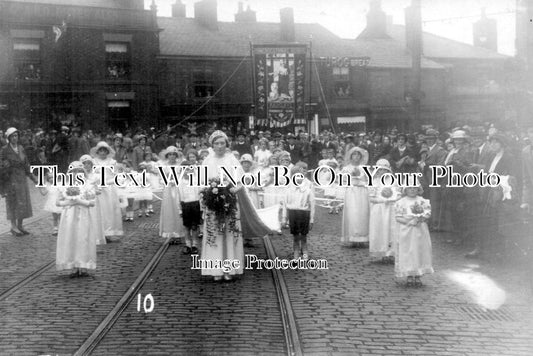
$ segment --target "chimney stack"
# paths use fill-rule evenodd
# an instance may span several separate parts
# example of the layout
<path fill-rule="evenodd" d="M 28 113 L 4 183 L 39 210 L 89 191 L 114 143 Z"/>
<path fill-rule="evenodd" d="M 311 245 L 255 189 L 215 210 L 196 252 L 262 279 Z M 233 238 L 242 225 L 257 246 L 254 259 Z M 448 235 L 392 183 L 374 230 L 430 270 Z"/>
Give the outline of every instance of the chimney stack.
<path fill-rule="evenodd" d="M 288 7 L 280 10 L 280 37 L 281 41 L 288 42 L 295 42 L 295 35 L 294 16 L 293 9 Z"/>
<path fill-rule="evenodd" d="M 239 1 L 238 6 L 238 11 L 236 15 L 235 13 L 235 22 L 240 23 L 253 23 L 257 22 L 256 17 L 256 12 L 251 10 L 249 4 L 247 7 L 246 11 L 243 11 L 243 3 Z"/>
<path fill-rule="evenodd" d="M 474 23 L 473 28 L 473 40 L 474 46 L 485 48 L 490 50 L 497 51 L 497 24 L 495 19 L 490 19 L 486 17 L 485 8 L 482 8 L 481 19 Z"/>
<path fill-rule="evenodd" d="M 181 2 L 181 0 L 176 0 L 176 1 L 172 6 L 172 17 L 181 18 L 185 18 L 186 16 L 186 5 Z"/>
<path fill-rule="evenodd" d="M 202 0 L 194 3 L 194 15 L 196 20 L 202 25 L 211 30 L 218 30 L 217 2 L 216 0 Z"/>
<path fill-rule="evenodd" d="M 367 35 L 373 38 L 382 38 L 387 37 L 387 18 L 385 13 L 381 7 L 381 0 L 372 0 L 370 3 L 370 8 L 367 14 L 367 24 L 366 29 Z"/>

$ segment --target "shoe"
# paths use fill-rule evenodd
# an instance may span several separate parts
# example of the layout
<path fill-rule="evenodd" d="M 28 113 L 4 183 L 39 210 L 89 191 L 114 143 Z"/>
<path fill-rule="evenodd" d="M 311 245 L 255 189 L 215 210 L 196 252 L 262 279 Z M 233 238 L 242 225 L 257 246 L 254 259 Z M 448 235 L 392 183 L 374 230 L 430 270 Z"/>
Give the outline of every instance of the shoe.
<path fill-rule="evenodd" d="M 232 280 L 232 276 L 227 274 L 223 274 L 225 275 L 223 277 L 225 281 L 229 281 Z"/>
<path fill-rule="evenodd" d="M 408 287 L 410 286 L 414 286 L 414 280 L 412 276 L 408 276 L 407 279 L 407 283 L 406 283 Z"/>
<path fill-rule="evenodd" d="M 191 252 L 191 248 L 187 246 L 185 246 L 182 251 L 182 254 L 187 255 L 189 255 Z"/>
<path fill-rule="evenodd" d="M 53 236 L 57 236 L 58 234 L 58 228 L 54 228 L 52 234 Z"/>
<path fill-rule="evenodd" d="M 414 286 L 417 287 L 421 287 L 423 285 L 419 276 L 416 276 L 414 279 Z"/>
<path fill-rule="evenodd" d="M 22 232 L 13 230 L 12 228 L 10 231 L 13 234 L 11 235 L 18 236 L 23 236 L 24 234 Z"/>
<path fill-rule="evenodd" d="M 138 214 L 139 219 L 140 218 L 144 217 L 143 216 L 142 213 Z"/>
<path fill-rule="evenodd" d="M 221 281 L 223 277 L 221 276 L 214 276 L 214 281 L 216 282 Z"/>
<path fill-rule="evenodd" d="M 198 252 L 199 252 L 197 247 L 195 246 L 194 245 L 191 249 L 191 254 L 198 254 Z"/>
<path fill-rule="evenodd" d="M 145 217 L 150 217 L 150 215 L 147 211 L 147 213 L 145 213 Z"/>
<path fill-rule="evenodd" d="M 29 235 L 30 233 L 22 228 L 20 227 L 18 228 L 20 232 L 24 235 Z"/>

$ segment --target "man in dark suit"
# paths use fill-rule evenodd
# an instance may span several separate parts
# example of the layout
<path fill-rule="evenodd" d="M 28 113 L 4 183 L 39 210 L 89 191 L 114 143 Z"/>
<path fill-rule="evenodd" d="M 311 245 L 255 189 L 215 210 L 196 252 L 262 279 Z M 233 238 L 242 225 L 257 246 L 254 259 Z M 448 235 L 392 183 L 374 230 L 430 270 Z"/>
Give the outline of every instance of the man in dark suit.
<path fill-rule="evenodd" d="M 198 135 L 195 133 L 191 133 L 188 135 L 188 139 L 189 141 L 185 146 L 183 152 L 185 152 L 185 153 L 192 149 L 199 151 L 200 145 L 198 142 Z"/>
<path fill-rule="evenodd" d="M 291 133 L 290 132 L 287 136 L 288 143 L 285 148 L 290 154 L 291 158 L 291 162 L 294 164 L 298 162 L 302 159 L 302 152 L 300 143 L 297 142 L 295 136 Z"/>
<path fill-rule="evenodd" d="M 233 145 L 232 150 L 235 151 L 239 152 L 240 155 L 248 154 L 252 155 L 252 150 L 251 145 L 247 142 L 245 141 L 245 137 L 244 133 L 240 132 L 237 136 L 237 140 Z"/>
<path fill-rule="evenodd" d="M 448 242 L 454 242 L 457 244 L 464 244 L 469 233 L 468 228 L 468 220 L 466 215 L 468 211 L 467 204 L 467 200 L 464 187 L 446 187 L 444 200 L 446 209 L 450 214 L 455 237 Z M 463 175 L 469 172 L 472 161 L 472 155 L 468 145 L 469 136 L 462 130 L 457 130 L 452 133 L 451 138 L 455 147 L 447 155 L 444 162 L 445 166 L 452 166 L 453 171 Z"/>
<path fill-rule="evenodd" d="M 69 162 L 68 163 L 69 154 L 69 128 L 66 126 L 61 126 L 61 133 L 55 137 L 55 139 L 52 143 L 51 160 L 52 164 L 57 164 L 59 172 L 67 173 Z"/>
<path fill-rule="evenodd" d="M 473 148 L 472 157 L 473 165 L 480 169 L 485 169 L 488 163 L 491 158 L 492 153 L 490 148 L 490 144 L 486 137 L 488 137 L 484 129 L 480 127 L 481 128 L 473 128 L 471 132 L 472 142 L 472 150 Z"/>
<path fill-rule="evenodd" d="M 437 144 L 437 139 L 439 135 L 439 132 L 433 129 L 426 130 L 425 141 L 428 146 L 428 151 L 425 157 L 419 164 L 420 169 L 424 175 L 425 183 L 429 185 L 432 181 L 431 172 L 431 166 L 443 165 L 447 155 L 447 153 L 441 146 Z M 429 198 L 432 210 L 431 214 L 430 229 L 435 230 L 439 230 L 441 226 L 442 213 L 441 209 L 442 205 L 442 196 L 445 188 L 441 187 L 428 187 Z"/>
<path fill-rule="evenodd" d="M 500 228 L 510 216 L 506 216 L 504 204 L 504 200 L 513 200 L 513 192 L 516 187 L 511 192 L 511 197 L 505 197 L 502 186 L 496 187 L 485 187 L 480 189 L 482 212 L 475 237 L 475 249 L 465 256 L 471 258 L 476 257 L 487 250 L 492 247 L 500 248 L 505 246 L 507 237 L 501 234 Z M 516 169 L 513 157 L 508 151 L 509 145 L 509 141 L 507 137 L 496 132 L 489 140 L 493 154 L 487 165 L 485 172 L 498 174 L 501 177 L 505 176 L 516 177 Z M 512 187 L 514 185 L 511 178 L 510 182 Z"/>

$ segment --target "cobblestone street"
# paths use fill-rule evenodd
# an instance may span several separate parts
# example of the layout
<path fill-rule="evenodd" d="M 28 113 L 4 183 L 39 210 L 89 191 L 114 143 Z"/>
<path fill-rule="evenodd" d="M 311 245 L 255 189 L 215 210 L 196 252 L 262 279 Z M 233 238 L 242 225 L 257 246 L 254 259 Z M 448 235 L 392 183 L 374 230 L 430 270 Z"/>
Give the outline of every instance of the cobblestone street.
<path fill-rule="evenodd" d="M 393 266 L 372 261 L 367 250 L 340 246 L 339 238 L 341 215 L 330 215 L 322 208 L 310 237 L 311 258 L 328 259 L 329 270 L 286 270 L 282 272 L 287 283 L 304 355 L 530 355 L 533 348 L 533 310 L 525 260 L 494 262 L 466 260 L 462 249 L 445 243 L 447 234 L 433 234 L 435 274 L 424 278 L 424 287 L 408 288 L 394 281 Z M 190 257 L 181 254 L 181 245 L 171 245 L 140 291 L 143 297 L 151 293 L 155 302 L 152 313 L 137 312 L 137 297 L 132 301 L 93 352 L 94 355 L 145 355 L 284 354 L 286 345 L 272 274 L 267 270 L 247 270 L 242 278 L 230 283 L 216 283 L 192 269 Z M 0 355 L 72 355 L 95 329 L 127 290 L 163 242 L 157 235 L 158 213 L 154 217 L 138 219 L 132 224 L 126 225 L 126 235 L 121 242 L 98 247 L 98 268 L 91 278 L 72 279 L 51 267 L 35 279 L 0 301 Z M 51 219 L 41 219 L 27 226 L 35 234 L 19 239 L 7 234 L 1 235 L 0 294 L 55 257 L 55 237 L 51 236 Z M 288 237 L 274 236 L 272 240 L 278 256 L 284 258 L 290 253 L 292 241 Z M 262 239 L 255 238 L 253 247 L 246 249 L 246 253 L 266 257 Z"/>

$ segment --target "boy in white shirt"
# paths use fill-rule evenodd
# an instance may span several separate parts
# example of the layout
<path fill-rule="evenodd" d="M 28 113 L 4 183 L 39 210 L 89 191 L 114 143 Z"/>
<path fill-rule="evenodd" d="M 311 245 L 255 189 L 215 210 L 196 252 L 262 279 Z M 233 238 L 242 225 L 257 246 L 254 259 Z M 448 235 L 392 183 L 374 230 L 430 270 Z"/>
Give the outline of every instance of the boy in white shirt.
<path fill-rule="evenodd" d="M 288 220 L 290 231 L 294 238 L 293 243 L 294 259 L 302 258 L 308 260 L 307 234 L 313 227 L 315 211 L 315 200 L 314 187 L 310 179 L 304 178 L 299 185 L 291 184 L 287 187 L 283 203 L 284 205 L 284 213 L 285 221 Z M 297 162 L 291 170 L 291 176 L 299 173 L 306 174 L 308 166 L 303 162 Z"/>

